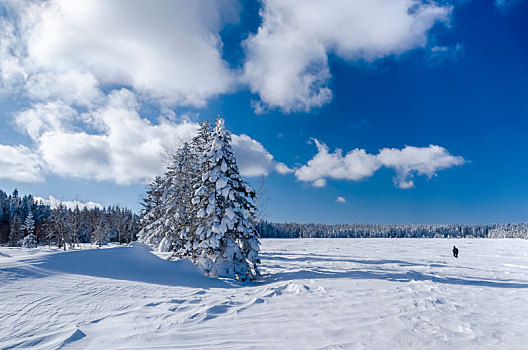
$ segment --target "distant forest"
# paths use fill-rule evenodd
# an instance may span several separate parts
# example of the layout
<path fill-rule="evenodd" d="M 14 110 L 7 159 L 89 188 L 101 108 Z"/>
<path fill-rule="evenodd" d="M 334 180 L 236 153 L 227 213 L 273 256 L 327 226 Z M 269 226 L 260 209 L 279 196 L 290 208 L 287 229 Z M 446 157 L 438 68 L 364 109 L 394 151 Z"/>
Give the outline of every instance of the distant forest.
<path fill-rule="evenodd" d="M 5 244 L 11 246 L 21 246 L 32 247 L 38 244 L 47 244 L 59 247 L 73 249 L 76 243 L 93 243 L 99 245 L 111 242 L 129 243 L 136 239 L 137 227 L 137 215 L 127 208 L 114 207 L 98 208 L 81 208 L 77 206 L 72 208 L 60 205 L 54 208 L 37 201 L 30 194 L 20 197 L 16 188 L 10 196 L 0 189 L 0 244 Z"/>
<path fill-rule="evenodd" d="M 464 225 L 455 224 L 421 225 L 407 224 L 401 225 L 379 224 L 320 224 L 310 223 L 306 224 L 290 223 L 272 223 L 264 221 L 259 224 L 257 229 L 262 238 L 519 238 L 528 239 L 528 223 L 508 224 Z"/>
<path fill-rule="evenodd" d="M 32 195 L 20 196 L 17 190 L 9 195 L 0 189 L 0 244 L 15 246 L 33 246 L 37 244 L 48 244 L 71 250 L 76 243 L 91 243 L 99 245 L 111 242 L 129 243 L 136 240 L 139 229 L 139 216 L 127 208 L 112 206 L 104 208 L 83 208 L 60 205 L 54 208 L 36 201 Z M 371 224 L 322 224 L 274 223 L 263 221 L 257 224 L 257 230 L 261 238 L 519 238 L 528 239 L 528 223 L 473 225 L 445 224 L 439 225 L 415 225 L 411 224 L 399 225 Z"/>

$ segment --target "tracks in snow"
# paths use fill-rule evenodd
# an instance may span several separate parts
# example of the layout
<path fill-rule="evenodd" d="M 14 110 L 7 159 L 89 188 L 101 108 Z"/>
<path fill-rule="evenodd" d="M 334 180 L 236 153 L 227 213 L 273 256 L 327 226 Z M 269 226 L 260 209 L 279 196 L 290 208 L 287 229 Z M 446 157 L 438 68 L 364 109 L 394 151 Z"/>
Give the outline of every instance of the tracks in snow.
<path fill-rule="evenodd" d="M 350 349 L 375 348 L 450 348 L 454 346 L 467 349 L 492 348 L 517 348 L 526 342 L 528 282 L 524 269 L 518 267 L 528 265 L 528 259 L 518 247 L 504 243 L 504 255 L 497 259 L 493 243 L 483 239 L 473 252 L 470 244 L 478 244 L 478 240 L 456 242 L 464 255 L 457 261 L 449 259 L 451 240 L 265 240 L 263 246 L 263 278 L 260 282 L 237 288 L 206 288 L 153 284 L 50 271 L 25 264 L 21 260 L 3 256 L 0 268 L 0 348 L 64 349 L 139 348 L 231 349 L 262 348 Z M 435 256 L 445 242 L 447 253 Z M 471 253 L 474 258 L 464 260 Z"/>

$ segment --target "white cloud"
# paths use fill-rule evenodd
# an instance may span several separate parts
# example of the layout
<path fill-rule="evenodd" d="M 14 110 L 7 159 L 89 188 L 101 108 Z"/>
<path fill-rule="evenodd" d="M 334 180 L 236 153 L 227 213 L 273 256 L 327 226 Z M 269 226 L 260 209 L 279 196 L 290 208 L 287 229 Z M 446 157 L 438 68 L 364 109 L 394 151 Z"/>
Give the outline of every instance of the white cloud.
<path fill-rule="evenodd" d="M 222 43 L 218 33 L 226 22 L 237 20 L 238 3 L 234 0 L 212 1 L 203 0 L 183 1 L 64 0 L 34 1 L 6 1 L 5 6 L 8 15 L 0 36 L 0 50 L 3 54 L 0 65 L 4 86 L 25 81 L 27 93 L 30 97 L 43 99 L 57 97 L 81 104 L 89 103 L 99 95 L 97 87 L 108 84 L 129 86 L 144 96 L 172 104 L 203 106 L 208 98 L 229 91 L 235 82 L 235 76 L 221 56 Z"/>
<path fill-rule="evenodd" d="M 375 171 L 379 169 L 381 165 L 375 155 L 368 154 L 362 149 L 355 149 L 349 152 L 344 157 L 341 149 L 336 149 L 334 153 L 329 153 L 329 148 L 324 144 L 313 138 L 319 152 L 305 165 L 296 170 L 295 174 L 298 180 L 304 181 L 313 182 L 315 186 L 321 187 L 326 184 L 325 178 L 353 180 L 360 180 L 372 176 Z"/>
<path fill-rule="evenodd" d="M 47 73 L 38 73 L 30 76 L 25 84 L 26 95 L 34 100 L 41 101 L 47 101 L 59 99 L 65 103 L 81 106 L 89 106 L 102 100 L 103 94 L 99 88 L 97 79 L 91 73 L 81 73 L 76 71 L 61 74 Z"/>
<path fill-rule="evenodd" d="M 46 103 L 39 103 L 35 104 L 30 108 L 26 108 L 15 115 L 15 123 L 20 130 L 27 133 L 33 140 L 38 139 L 45 131 L 56 131 L 63 130 L 71 126 L 74 119 L 77 115 L 77 111 L 68 105 L 61 102 L 50 102 Z"/>
<path fill-rule="evenodd" d="M 104 209 L 102 205 L 98 203 L 90 201 L 86 202 L 82 202 L 77 200 L 69 201 L 61 201 L 56 198 L 52 195 L 50 195 L 48 200 L 41 197 L 34 197 L 34 201 L 41 204 L 50 206 L 51 209 L 55 209 L 62 205 L 67 208 L 72 210 L 76 208 L 83 210 L 84 208 L 91 209 L 97 208 Z"/>
<path fill-rule="evenodd" d="M 447 24 L 452 8 L 435 3 L 416 0 L 360 0 L 356 1 L 340 0 L 321 1 L 317 0 L 296 1 L 284 0 L 263 0 L 262 23 L 256 34 L 249 37 L 244 43 L 246 58 L 244 66 L 244 79 L 250 87 L 252 92 L 259 94 L 261 102 L 254 102 L 255 111 L 262 112 L 266 107 L 273 108 L 277 107 L 285 112 L 300 111 L 308 111 L 314 107 L 318 107 L 330 101 L 332 95 L 327 83 L 331 77 L 328 64 L 328 55 L 332 53 L 348 61 L 364 60 L 369 62 L 389 55 L 398 55 L 413 49 L 423 47 L 427 44 L 428 33 L 435 23 L 442 22 Z"/>
<path fill-rule="evenodd" d="M 18 114 L 15 119 L 19 128 L 24 129 L 33 138 L 39 155 L 42 159 L 47 171 L 66 177 L 72 177 L 111 181 L 121 184 L 131 184 L 159 174 L 162 168 L 160 157 L 164 145 L 168 145 L 178 138 L 188 138 L 196 133 L 198 125 L 187 121 L 171 122 L 162 118 L 157 125 L 141 117 L 138 111 L 139 105 L 134 94 L 126 89 L 112 91 L 106 98 L 105 102 L 101 107 L 81 114 L 67 106 L 54 103 L 39 104 Z M 91 129 L 93 134 L 78 130 Z"/>
<path fill-rule="evenodd" d="M 336 198 L 336 202 L 339 203 L 346 203 L 346 199 L 344 197 L 340 196 L 339 196 Z"/>
<path fill-rule="evenodd" d="M 232 145 L 233 149 L 241 175 L 251 177 L 268 175 L 270 171 L 276 170 L 279 174 L 285 174 L 293 172 L 293 170 L 287 167 L 284 163 L 276 162 L 273 157 L 264 147 L 261 143 L 244 134 L 240 135 L 232 135 Z"/>
<path fill-rule="evenodd" d="M 284 163 L 280 162 L 276 162 L 275 165 L 275 169 L 278 173 L 283 174 L 287 174 L 295 172 L 296 171 L 292 169 L 285 165 Z"/>
<path fill-rule="evenodd" d="M 16 91 L 17 87 L 24 82 L 26 78 L 26 74 L 20 61 L 20 57 L 22 48 L 17 39 L 16 33 L 16 29 L 14 24 L 2 18 L 0 21 L 0 93 L 5 94 L 10 94 Z"/>
<path fill-rule="evenodd" d="M 325 178 L 321 178 L 316 180 L 312 183 L 314 187 L 322 187 L 326 186 L 327 181 L 326 180 Z"/>
<path fill-rule="evenodd" d="M 306 111 L 329 102 L 333 96 L 327 84 L 331 76 L 327 55 L 332 54 L 349 61 L 372 61 L 378 58 L 398 54 L 426 45 L 428 32 L 435 23 L 449 21 L 451 7 L 421 0 L 331 0 L 327 1 L 311 0 L 300 2 L 285 0 L 264 0 L 261 27 L 244 42 L 246 57 L 242 72 L 231 69 L 222 58 L 222 43 L 219 33 L 226 23 L 238 21 L 239 3 L 235 0 L 154 1 L 124 0 L 6 0 L 3 4 L 5 14 L 0 25 L 0 90 L 17 91 L 36 101 L 45 102 L 60 100 L 65 104 L 86 107 L 102 102 L 103 88 L 124 86 L 135 92 L 142 100 L 157 101 L 163 104 L 203 106 L 209 98 L 233 91 L 240 81 L 247 83 L 252 91 L 259 94 L 261 100 L 252 102 L 256 112 L 278 107 L 286 112 Z"/>
<path fill-rule="evenodd" d="M 0 180 L 9 180 L 21 182 L 41 182 L 44 180 L 40 172 L 39 159 L 30 149 L 22 145 L 14 146 L 4 145 L 0 145 Z"/>
<path fill-rule="evenodd" d="M 403 149 L 385 148 L 380 151 L 377 157 L 384 166 L 395 169 L 397 175 L 394 179 L 395 184 L 399 187 L 403 189 L 414 187 L 412 179 L 414 173 L 427 176 L 429 178 L 436 176 L 437 171 L 464 164 L 465 162 L 464 158 L 460 156 L 452 156 L 445 148 L 435 145 L 431 145 L 428 147 L 421 147 L 407 146 Z"/>
<path fill-rule="evenodd" d="M 66 105 L 58 102 L 38 103 L 31 108 L 22 111 L 15 116 L 16 125 L 34 140 L 36 148 L 35 157 L 42 159 L 42 165 L 46 171 L 65 177 L 92 179 L 99 181 L 109 181 L 124 185 L 136 183 L 160 174 L 163 170 L 163 163 L 159 160 L 165 146 L 170 146 L 182 140 L 189 139 L 195 135 L 199 125 L 186 120 L 172 121 L 161 117 L 157 125 L 139 115 L 140 106 L 135 94 L 126 89 L 111 91 L 98 108 L 81 113 Z M 232 135 L 232 145 L 242 176 L 263 176 L 274 170 L 282 174 L 293 172 L 286 165 L 275 161 L 273 156 L 266 150 L 262 144 L 246 135 Z M 91 134 L 81 130 L 92 130 Z"/>
<path fill-rule="evenodd" d="M 262 144 L 246 135 L 242 134 L 243 135 L 232 135 L 232 143 L 233 149 L 241 174 L 245 176 L 258 176 L 267 175 L 274 163 L 273 156 L 264 148 Z"/>
<path fill-rule="evenodd" d="M 42 160 L 41 170 L 63 176 L 131 184 L 160 173 L 163 168 L 158 156 L 165 146 L 194 134 L 199 126 L 188 120 L 176 118 L 169 106 L 180 105 L 203 106 L 210 97 L 230 91 L 236 82 L 235 73 L 222 58 L 222 43 L 218 33 L 226 23 L 238 20 L 239 3 L 235 0 L 152 1 L 122 0 L 52 0 L 44 1 L 23 0 L 2 2 L 3 15 L 0 24 L 0 81 L 2 91 L 29 98 L 29 106 L 15 113 L 15 126 L 33 139 L 35 148 L 33 158 Z M 275 170 L 281 173 L 292 172 L 287 166 L 274 160 L 272 155 L 258 142 L 245 135 L 233 135 L 233 148 L 237 154 L 241 173 L 246 176 L 260 176 Z M 140 115 L 140 110 L 154 100 L 157 106 L 163 115 L 155 124 Z M 42 180 L 40 175 L 26 178 Z M 23 149 L 26 155 L 32 153 L 27 149 Z"/>
<path fill-rule="evenodd" d="M 458 43 L 453 46 L 437 46 L 431 47 L 428 57 L 428 65 L 434 65 L 441 64 L 446 61 L 454 61 L 458 59 L 464 54 L 464 46 Z"/>
<path fill-rule="evenodd" d="M 387 148 L 381 149 L 377 155 L 370 154 L 362 149 L 355 149 L 344 156 L 341 149 L 336 149 L 334 153 L 330 153 L 328 146 L 314 139 L 318 152 L 312 159 L 295 171 L 296 178 L 301 181 L 311 182 L 316 187 L 322 187 L 326 185 L 327 179 L 341 179 L 357 181 L 370 177 L 382 166 L 396 170 L 395 185 L 404 190 L 415 186 L 412 179 L 415 174 L 424 175 L 430 178 L 437 175 L 438 171 L 466 163 L 463 157 L 451 155 L 445 148 L 434 145 L 427 147 L 421 147 L 407 146 L 403 149 Z"/>
<path fill-rule="evenodd" d="M 29 106 L 15 114 L 15 124 L 34 140 L 34 152 L 23 146 L 2 146 L 17 157 L 8 158 L 11 169 L 26 167 L 24 179 L 42 181 L 41 171 L 74 177 L 129 184 L 160 173 L 161 166 L 158 156 L 164 146 L 195 132 L 198 126 L 193 122 L 175 119 L 169 107 L 173 105 L 203 106 L 210 97 L 231 91 L 236 82 L 236 73 L 222 59 L 222 45 L 219 32 L 227 22 L 238 20 L 238 3 L 234 0 L 208 1 L 71 0 L 4 1 L 0 26 L 0 90 L 30 99 Z M 258 33 L 245 40 L 246 58 L 243 71 L 244 80 L 262 99 L 254 103 L 257 109 L 280 107 L 285 111 L 305 110 L 328 103 L 332 94 L 327 85 L 330 75 L 327 58 L 331 52 L 347 60 L 371 60 L 424 46 L 427 42 L 427 33 L 434 23 L 448 20 L 450 8 L 414 0 L 360 0 L 352 3 L 342 0 L 293 2 L 284 0 L 266 0 L 262 11 L 263 21 Z M 327 146 L 317 143 L 319 154 L 294 173 L 300 180 L 312 182 L 316 186 L 324 186 L 327 178 L 357 180 L 371 176 L 382 164 L 377 157 L 357 148 L 344 156 L 340 149 L 330 155 Z M 276 161 L 263 145 L 246 135 L 233 135 L 233 145 L 241 173 L 246 176 L 262 176 L 274 170 L 283 175 L 295 171 Z M 169 115 L 154 123 L 140 116 L 140 110 L 155 99 L 158 108 Z M 28 160 L 24 166 L 14 158 Z M 413 176 L 401 171 L 407 181 Z"/>

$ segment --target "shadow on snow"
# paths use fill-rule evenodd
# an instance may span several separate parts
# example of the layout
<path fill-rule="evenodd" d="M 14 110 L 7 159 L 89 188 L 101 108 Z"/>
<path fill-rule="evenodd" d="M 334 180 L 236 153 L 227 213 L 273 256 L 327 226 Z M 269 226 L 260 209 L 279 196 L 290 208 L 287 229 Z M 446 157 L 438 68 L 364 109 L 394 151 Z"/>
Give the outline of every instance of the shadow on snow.
<path fill-rule="evenodd" d="M 205 277 L 189 260 L 169 261 L 162 259 L 140 247 L 115 247 L 117 248 L 95 249 L 51 254 L 36 258 L 29 259 L 29 265 L 2 270 L 9 274 L 19 274 L 24 273 L 31 277 L 42 277 L 57 274 L 71 274 L 155 284 L 170 286 L 197 287 L 205 289 L 212 288 L 221 288 L 232 287 L 232 285 L 222 280 Z"/>
<path fill-rule="evenodd" d="M 425 264 L 415 263 L 399 260 L 389 260 L 385 259 L 377 260 L 363 260 L 348 258 L 343 256 L 313 255 L 308 255 L 300 257 L 285 257 L 280 254 L 274 254 L 266 253 L 261 255 L 266 259 L 284 261 L 308 261 L 320 262 L 324 261 L 331 262 L 344 262 L 352 264 L 374 265 L 378 265 L 378 271 L 366 270 L 358 266 L 350 267 L 350 271 L 335 271 L 319 269 L 315 268 L 313 269 L 284 272 L 263 275 L 259 283 L 266 284 L 287 281 L 307 279 L 316 279 L 339 278 L 384 280 L 396 282 L 429 281 L 445 284 L 500 288 L 528 288 L 528 283 L 513 282 L 508 280 L 489 280 L 473 278 L 447 277 L 441 277 L 415 271 L 408 271 L 401 273 L 383 269 L 382 265 L 389 264 L 394 264 L 404 267 L 449 267 L 449 265 L 441 264 Z"/>
<path fill-rule="evenodd" d="M 162 259 L 142 248 L 136 247 L 116 247 L 118 248 L 98 249 L 57 253 L 28 259 L 26 265 L 0 268 L 0 277 L 4 282 L 11 281 L 26 277 L 38 278 L 57 274 L 72 274 L 170 286 L 177 286 L 207 289 L 212 288 L 235 288 L 239 286 L 256 286 L 280 282 L 308 279 L 316 279 L 341 278 L 382 280 L 398 282 L 423 281 L 429 281 L 445 284 L 500 288 L 528 288 L 528 283 L 522 283 L 505 280 L 489 280 L 473 278 L 449 277 L 442 277 L 415 271 L 397 272 L 382 267 L 387 264 L 394 264 L 407 267 L 445 267 L 449 265 L 435 264 L 425 264 L 413 263 L 401 260 L 362 260 L 346 258 L 342 256 L 312 255 L 287 257 L 276 254 L 265 253 L 261 254 L 264 261 L 269 260 L 289 261 L 340 262 L 373 266 L 378 266 L 377 270 L 367 270 L 358 266 L 351 266 L 349 271 L 334 271 L 317 268 L 266 274 L 258 281 L 248 284 L 205 277 L 189 260 L 169 261 Z M 267 267 L 280 267 L 274 264 Z"/>

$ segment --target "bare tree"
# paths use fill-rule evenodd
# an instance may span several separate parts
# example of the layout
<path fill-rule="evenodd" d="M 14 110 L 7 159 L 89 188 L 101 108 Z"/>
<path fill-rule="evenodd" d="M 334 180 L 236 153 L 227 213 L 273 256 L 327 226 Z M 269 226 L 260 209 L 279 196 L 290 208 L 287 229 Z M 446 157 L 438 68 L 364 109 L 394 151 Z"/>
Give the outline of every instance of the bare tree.
<path fill-rule="evenodd" d="M 67 217 L 67 211 L 65 207 L 61 204 L 52 212 L 53 222 L 53 228 L 52 228 L 54 235 L 57 239 L 58 249 L 62 248 L 66 251 L 66 243 L 68 232 L 69 227 Z"/>
<path fill-rule="evenodd" d="M 257 209 L 257 212 L 255 216 L 255 225 L 262 221 L 267 217 L 268 213 L 268 207 L 269 199 L 265 185 L 267 177 L 263 175 L 259 180 L 259 184 L 256 193 L 254 201 Z"/>
<path fill-rule="evenodd" d="M 79 232 L 83 223 L 83 219 L 82 214 L 77 205 L 74 210 L 70 212 L 69 218 L 70 228 L 69 238 L 68 240 L 70 244 L 71 249 L 73 250 L 76 242 L 77 244 L 79 241 Z"/>
<path fill-rule="evenodd" d="M 184 135 L 182 136 L 178 136 L 174 137 L 171 143 L 163 145 L 163 148 L 160 154 L 160 158 L 164 168 L 168 167 L 173 163 L 175 155 L 177 154 L 178 150 L 182 148 L 185 143 L 189 143 L 192 139 L 192 135 Z"/>
<path fill-rule="evenodd" d="M 114 221 L 114 225 L 117 233 L 117 240 L 120 244 L 123 241 L 130 243 L 131 240 L 129 232 L 131 229 L 131 224 L 130 219 L 132 215 L 128 210 L 122 209 L 118 206 L 115 207 L 113 217 Z"/>
<path fill-rule="evenodd" d="M 101 243 L 102 244 L 101 231 L 101 227 L 100 223 L 102 220 L 101 216 L 103 216 L 101 212 L 98 208 L 94 208 L 94 210 L 88 211 L 88 219 L 90 226 L 90 243 L 93 244 L 94 240 L 98 242 L 100 247 Z"/>

